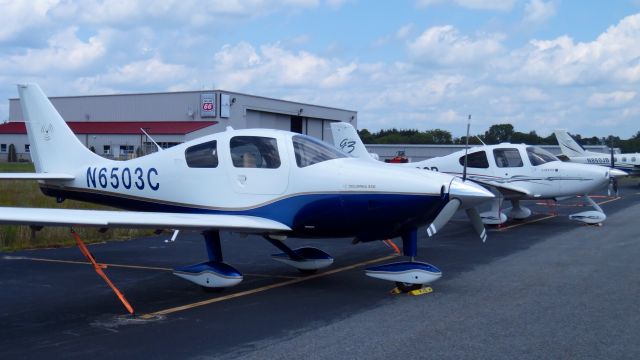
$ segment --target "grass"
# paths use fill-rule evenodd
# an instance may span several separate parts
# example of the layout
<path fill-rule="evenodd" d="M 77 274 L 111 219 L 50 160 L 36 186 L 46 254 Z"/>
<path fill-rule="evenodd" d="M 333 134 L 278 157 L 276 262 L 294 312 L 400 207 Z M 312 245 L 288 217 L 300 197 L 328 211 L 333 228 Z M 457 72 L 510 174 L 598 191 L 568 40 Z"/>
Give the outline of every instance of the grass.
<path fill-rule="evenodd" d="M 82 209 L 95 209 L 114 210 L 108 207 L 66 199 L 62 204 L 57 204 L 54 198 L 44 196 L 41 192 L 36 181 L 0 180 L 0 206 L 29 207 Z M 28 226 L 0 225 L 0 251 L 14 251 L 24 249 L 67 246 L 75 244 L 68 228 L 62 227 L 46 227 L 39 231 L 35 232 Z M 78 228 L 75 229 L 85 242 L 90 243 L 111 240 L 125 240 L 136 237 L 151 235 L 151 230 L 123 229 L 111 229 L 103 233 L 94 228 Z M 0 163 L 0 172 L 34 172 L 33 163 Z"/>

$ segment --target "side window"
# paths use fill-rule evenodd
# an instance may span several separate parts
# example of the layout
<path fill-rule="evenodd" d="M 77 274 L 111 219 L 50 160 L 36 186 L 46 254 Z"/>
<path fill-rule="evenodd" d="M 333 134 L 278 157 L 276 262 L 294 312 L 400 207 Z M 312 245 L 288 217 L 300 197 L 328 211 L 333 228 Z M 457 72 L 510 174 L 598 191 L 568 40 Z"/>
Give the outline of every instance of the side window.
<path fill-rule="evenodd" d="M 235 136 L 230 141 L 230 148 L 233 165 L 238 168 L 279 168 L 281 164 L 278 151 L 277 142 L 275 138 L 248 136 Z"/>
<path fill-rule="evenodd" d="M 185 150 L 185 157 L 188 167 L 195 168 L 215 168 L 218 166 L 217 143 L 215 140 L 196 145 L 190 147 Z"/>
<path fill-rule="evenodd" d="M 308 166 L 318 163 L 334 159 L 347 157 L 342 152 L 320 141 L 310 137 L 302 135 L 297 135 L 292 138 L 297 166 L 302 168 Z"/>
<path fill-rule="evenodd" d="M 485 151 L 480 151 L 476 152 L 467 154 L 467 166 L 470 168 L 488 168 L 489 166 L 488 160 Z M 464 167 L 465 156 L 459 157 L 459 163 Z"/>
<path fill-rule="evenodd" d="M 493 152 L 495 159 L 496 165 L 501 168 L 512 167 L 523 167 L 523 162 L 518 149 L 512 148 L 502 148 L 500 149 L 494 149 Z"/>

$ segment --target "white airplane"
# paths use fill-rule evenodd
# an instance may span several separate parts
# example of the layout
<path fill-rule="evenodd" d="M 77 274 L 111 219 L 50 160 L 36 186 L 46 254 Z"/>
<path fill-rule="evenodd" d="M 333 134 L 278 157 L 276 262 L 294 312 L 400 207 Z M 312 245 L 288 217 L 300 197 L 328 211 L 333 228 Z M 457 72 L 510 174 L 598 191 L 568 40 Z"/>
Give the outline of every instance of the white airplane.
<path fill-rule="evenodd" d="M 624 171 L 633 176 L 640 176 L 640 154 L 636 153 L 608 154 L 589 151 L 585 150 L 582 146 L 577 143 L 566 130 L 558 129 L 554 133 L 563 154 L 572 162 L 587 164 L 592 164 L 611 167 Z"/>
<path fill-rule="evenodd" d="M 441 157 L 433 158 L 418 162 L 393 165 L 398 167 L 406 166 L 441 172 L 465 178 L 489 188 L 496 196 L 493 200 L 491 210 L 480 214 L 484 224 L 501 224 L 507 220 L 507 215 L 503 212 L 502 203 L 504 199 L 510 200 L 512 206 L 509 212 L 509 216 L 516 219 L 524 219 L 531 215 L 531 210 L 521 205 L 520 200 L 552 199 L 557 200 L 566 199 L 583 194 L 587 200 L 596 210 L 569 215 L 570 219 L 590 224 L 600 223 L 606 219 L 604 212 L 587 194 L 606 186 L 610 178 L 627 175 L 623 171 L 612 169 L 604 169 L 599 166 L 561 162 L 557 157 L 538 147 L 521 144 L 502 143 L 504 144 L 478 146 L 460 151 Z M 351 125 L 344 123 L 331 124 L 334 135 L 334 144 L 350 144 L 345 150 L 370 161 L 374 161 L 368 154 L 364 145 Z M 465 157 L 468 165 L 465 175 Z"/>
<path fill-rule="evenodd" d="M 219 230 L 259 234 L 282 251 L 272 258 L 305 271 L 313 271 L 330 265 L 334 258 L 319 249 L 308 247 L 293 249 L 284 242 L 289 237 L 353 237 L 362 242 L 402 237 L 404 253 L 410 260 L 368 268 L 366 275 L 396 282 L 406 290 L 437 280 L 442 274 L 435 266 L 417 261 L 417 227 L 442 222 L 443 212 L 451 202 L 472 206 L 495 196 L 478 185 L 462 182 L 453 176 L 397 167 L 392 168 L 347 156 L 330 145 L 305 135 L 270 129 L 228 130 L 184 143 L 162 151 L 126 161 L 109 160 L 92 153 L 77 139 L 36 83 L 18 86 L 36 173 L 0 174 L 0 179 L 38 179 L 41 190 L 61 202 L 65 199 L 75 199 L 114 206 L 128 211 L 109 211 L 0 207 L 0 223 L 39 226 L 77 226 L 187 229 L 203 231 L 209 260 L 199 264 L 177 268 L 175 274 L 204 287 L 226 287 L 238 284 L 243 278 L 241 273 L 223 261 Z"/>

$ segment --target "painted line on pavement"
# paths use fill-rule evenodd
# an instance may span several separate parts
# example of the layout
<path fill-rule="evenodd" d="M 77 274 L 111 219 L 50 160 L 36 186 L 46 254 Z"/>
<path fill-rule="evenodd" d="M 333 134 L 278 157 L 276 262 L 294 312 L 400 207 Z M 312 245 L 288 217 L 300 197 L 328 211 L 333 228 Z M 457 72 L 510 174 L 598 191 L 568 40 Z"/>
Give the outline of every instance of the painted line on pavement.
<path fill-rule="evenodd" d="M 325 272 L 321 273 L 293 279 L 274 284 L 240 292 L 193 303 L 161 310 L 146 314 L 141 315 L 140 318 L 145 319 L 149 319 L 160 316 L 165 316 L 174 313 L 184 311 L 195 308 L 244 296 L 246 296 L 269 290 L 286 286 L 323 277 L 375 263 L 396 258 L 396 254 L 387 256 L 354 264 Z"/>
<path fill-rule="evenodd" d="M 31 261 L 55 263 L 80 265 L 91 265 L 91 263 L 85 261 L 65 260 L 44 258 L 20 256 L 4 256 L 3 259 L 8 260 L 27 260 Z M 100 265 L 104 265 L 108 268 L 110 267 L 119 268 L 143 270 L 164 271 L 171 272 L 175 269 L 163 267 L 145 266 L 135 265 L 119 264 L 101 263 L 99 262 Z M 293 279 L 299 278 L 299 276 L 271 275 L 264 274 L 244 273 L 243 276 L 255 277 L 270 278 Z"/>

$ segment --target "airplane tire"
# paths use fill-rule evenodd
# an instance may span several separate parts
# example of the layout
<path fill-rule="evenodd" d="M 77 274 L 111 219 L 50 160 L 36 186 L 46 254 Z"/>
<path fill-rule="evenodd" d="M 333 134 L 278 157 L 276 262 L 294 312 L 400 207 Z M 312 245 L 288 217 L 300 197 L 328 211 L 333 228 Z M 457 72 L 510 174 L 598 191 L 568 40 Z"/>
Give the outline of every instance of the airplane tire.
<path fill-rule="evenodd" d="M 423 284 L 416 284 L 400 282 L 396 282 L 397 287 L 400 291 L 405 293 L 422 288 Z"/>

